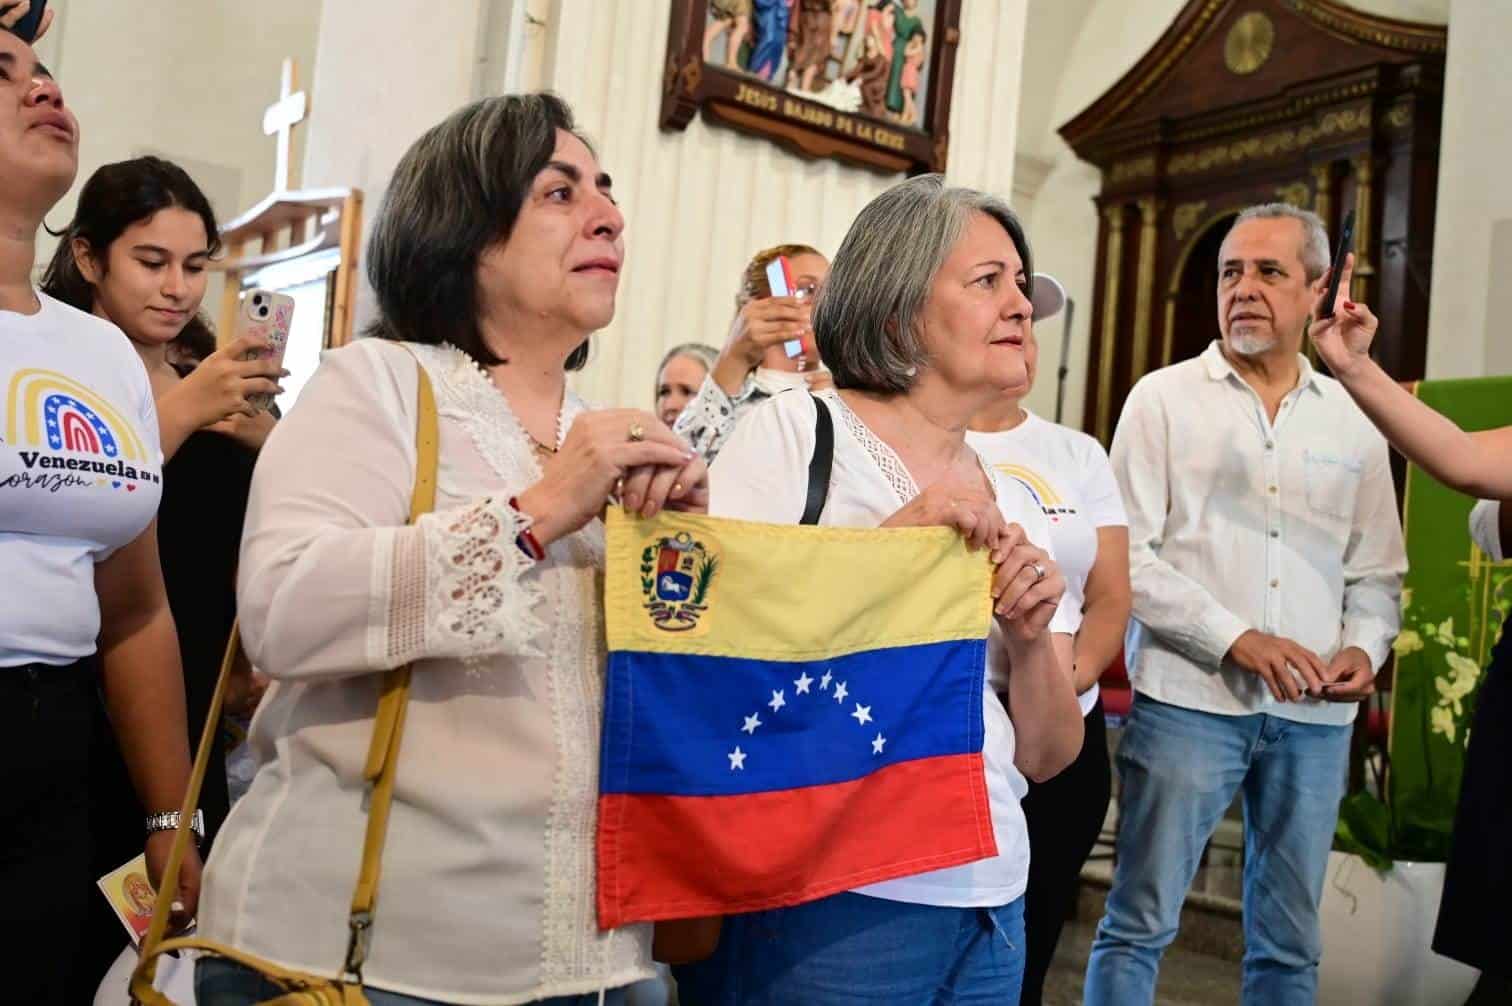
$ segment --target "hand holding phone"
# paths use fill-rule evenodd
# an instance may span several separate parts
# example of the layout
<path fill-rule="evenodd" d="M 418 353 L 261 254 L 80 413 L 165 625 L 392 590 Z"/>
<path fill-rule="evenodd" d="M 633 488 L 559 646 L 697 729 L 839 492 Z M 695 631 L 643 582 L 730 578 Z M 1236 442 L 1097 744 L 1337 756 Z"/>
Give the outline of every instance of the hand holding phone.
<path fill-rule="evenodd" d="M 1344 221 L 1337 246 L 1334 251 L 1330 273 L 1330 280 L 1324 297 L 1318 308 L 1317 315 L 1318 319 L 1325 319 L 1333 316 L 1347 254 L 1352 243 L 1355 220 L 1355 213 L 1352 209 L 1347 214 Z"/>
<path fill-rule="evenodd" d="M 291 328 L 294 302 L 292 297 L 259 288 L 251 291 L 244 297 L 237 319 L 236 337 L 251 336 L 265 343 L 265 348 L 248 352 L 243 359 L 265 359 L 279 369 L 282 364 Z M 273 395 L 257 394 L 247 400 L 261 410 L 269 409 L 273 401 Z"/>

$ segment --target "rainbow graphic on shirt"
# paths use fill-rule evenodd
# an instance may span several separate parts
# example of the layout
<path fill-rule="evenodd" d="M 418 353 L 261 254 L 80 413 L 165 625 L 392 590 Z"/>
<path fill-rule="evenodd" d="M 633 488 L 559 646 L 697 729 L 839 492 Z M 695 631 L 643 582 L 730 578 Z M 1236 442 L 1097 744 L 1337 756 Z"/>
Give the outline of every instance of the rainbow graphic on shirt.
<path fill-rule="evenodd" d="M 1052 523 L 1057 523 L 1060 515 L 1074 515 L 1078 510 L 1064 500 L 1051 484 L 1035 471 L 1021 465 L 1003 463 L 994 465 L 998 471 L 1022 485 L 1031 495 Z"/>
<path fill-rule="evenodd" d="M 135 466 L 157 464 L 133 426 L 107 399 L 62 373 L 41 369 L 25 369 L 15 373 L 7 386 L 4 441 L 16 449 L 27 472 L 38 470 L 38 474 L 66 474 L 75 485 L 91 481 L 98 485 L 135 491 L 134 482 L 158 483 L 159 475 Z"/>

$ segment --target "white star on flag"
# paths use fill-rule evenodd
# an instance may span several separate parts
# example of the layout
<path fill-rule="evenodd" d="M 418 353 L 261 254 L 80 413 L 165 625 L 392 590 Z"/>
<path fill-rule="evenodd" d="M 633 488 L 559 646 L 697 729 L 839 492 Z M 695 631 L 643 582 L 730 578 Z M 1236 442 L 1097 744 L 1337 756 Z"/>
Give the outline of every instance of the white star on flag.
<path fill-rule="evenodd" d="M 773 691 L 771 700 L 768 704 L 774 712 L 786 705 L 783 691 Z"/>
<path fill-rule="evenodd" d="M 727 754 L 730 764 L 730 770 L 743 770 L 746 755 L 738 745 L 732 753 Z"/>
<path fill-rule="evenodd" d="M 754 713 L 749 716 L 745 717 L 742 731 L 748 734 L 754 734 L 755 729 L 762 725 L 758 714 Z"/>
<path fill-rule="evenodd" d="M 871 721 L 870 707 L 861 705 L 858 702 L 855 709 L 851 715 L 858 720 L 858 724 L 863 725 Z"/>
<path fill-rule="evenodd" d="M 880 755 L 886 742 L 886 738 L 879 732 L 875 738 L 871 741 L 873 754 Z"/>
<path fill-rule="evenodd" d="M 799 679 L 795 679 L 794 683 L 797 694 L 808 694 L 810 686 L 814 679 L 808 676 L 805 671 L 801 675 Z"/>
<path fill-rule="evenodd" d="M 848 693 L 846 683 L 842 682 L 837 684 L 833 694 L 837 703 L 843 703 Z"/>
<path fill-rule="evenodd" d="M 820 680 L 821 690 L 828 690 L 830 684 L 832 679 L 832 675 L 830 671 L 826 670 Z"/>

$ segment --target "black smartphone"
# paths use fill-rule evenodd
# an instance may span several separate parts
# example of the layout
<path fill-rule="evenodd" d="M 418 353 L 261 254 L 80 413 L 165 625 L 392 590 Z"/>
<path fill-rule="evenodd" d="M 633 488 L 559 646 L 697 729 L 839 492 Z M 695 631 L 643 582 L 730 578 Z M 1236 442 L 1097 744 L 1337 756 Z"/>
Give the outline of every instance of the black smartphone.
<path fill-rule="evenodd" d="M 34 40 L 46 7 L 46 0 L 32 0 L 30 9 L 9 31 L 29 44 Z M 3 14 L 18 4 L 0 0 L 0 14 Z"/>
<path fill-rule="evenodd" d="M 1332 317 L 1340 285 L 1346 257 L 1352 244 L 1355 218 L 1355 211 L 1350 210 L 1346 215 L 1340 234 L 1339 240 L 1333 256 L 1330 280 L 1326 294 L 1318 313 L 1320 319 Z"/>

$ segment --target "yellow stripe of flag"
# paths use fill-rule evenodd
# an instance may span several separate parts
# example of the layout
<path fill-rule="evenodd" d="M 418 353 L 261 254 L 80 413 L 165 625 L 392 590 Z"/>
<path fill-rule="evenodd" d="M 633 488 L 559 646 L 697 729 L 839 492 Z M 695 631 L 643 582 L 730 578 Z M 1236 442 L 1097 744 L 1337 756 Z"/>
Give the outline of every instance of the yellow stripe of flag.
<path fill-rule="evenodd" d="M 945 528 L 853 529 L 783 526 L 665 512 L 647 521 L 629 517 L 612 505 L 607 516 L 606 616 L 609 649 L 682 653 L 792 661 L 824 659 L 867 650 L 986 637 L 991 617 L 989 562 L 985 552 L 969 553 L 958 533 Z"/>

